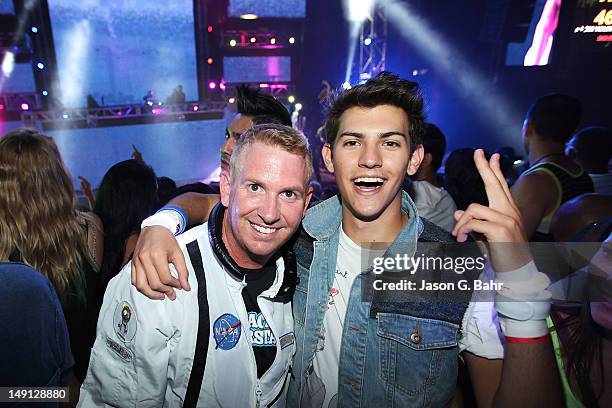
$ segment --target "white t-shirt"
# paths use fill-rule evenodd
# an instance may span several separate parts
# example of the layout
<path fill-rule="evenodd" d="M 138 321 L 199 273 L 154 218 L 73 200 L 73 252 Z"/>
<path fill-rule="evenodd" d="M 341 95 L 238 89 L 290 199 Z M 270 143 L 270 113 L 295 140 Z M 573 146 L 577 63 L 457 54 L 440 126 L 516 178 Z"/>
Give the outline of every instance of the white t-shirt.
<path fill-rule="evenodd" d="M 328 300 L 327 307 L 323 323 L 323 337 L 318 346 L 313 362 L 316 375 L 320 378 L 325 386 L 325 396 L 323 407 L 332 408 L 337 406 L 339 360 L 342 337 L 343 327 L 351 290 L 355 278 L 369 267 L 365 254 L 371 259 L 375 256 L 383 255 L 384 251 L 372 251 L 362 248 L 351 240 L 344 232 L 341 224 L 335 276 Z"/>
<path fill-rule="evenodd" d="M 426 181 L 413 181 L 414 201 L 419 215 L 427 219 L 431 222 L 450 232 L 455 226 L 454 213 L 457 208 L 450 194 L 444 189 L 433 185 Z"/>
<path fill-rule="evenodd" d="M 315 373 L 321 380 L 325 387 L 325 396 L 322 408 L 335 408 L 337 405 L 339 361 L 344 321 L 352 286 L 355 278 L 369 267 L 368 259 L 383 255 L 385 251 L 369 250 L 361 247 L 352 241 L 344 232 L 341 224 L 335 275 L 328 301 L 323 323 L 323 332 L 315 353 L 313 364 Z M 459 343 L 460 352 L 469 351 L 477 355 L 490 359 L 498 359 L 503 358 L 503 349 L 497 316 L 494 306 L 494 292 L 485 292 L 481 291 L 475 293 L 464 316 L 462 324 L 462 337 Z M 485 280 L 493 279 L 494 274 L 487 262 L 487 266 L 479 278 Z"/>

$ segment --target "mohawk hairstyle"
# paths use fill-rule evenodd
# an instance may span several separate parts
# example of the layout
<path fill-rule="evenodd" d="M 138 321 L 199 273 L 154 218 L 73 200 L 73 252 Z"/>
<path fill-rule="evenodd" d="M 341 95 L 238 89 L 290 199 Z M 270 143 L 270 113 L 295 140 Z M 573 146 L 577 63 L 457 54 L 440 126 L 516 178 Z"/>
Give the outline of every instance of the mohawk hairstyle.
<path fill-rule="evenodd" d="M 249 88 L 245 83 L 237 87 L 237 111 L 242 115 L 253 117 L 254 124 L 258 124 L 269 123 L 287 126 L 292 126 L 291 116 L 283 104 L 277 99 L 270 95 L 264 94 L 257 90 Z"/>

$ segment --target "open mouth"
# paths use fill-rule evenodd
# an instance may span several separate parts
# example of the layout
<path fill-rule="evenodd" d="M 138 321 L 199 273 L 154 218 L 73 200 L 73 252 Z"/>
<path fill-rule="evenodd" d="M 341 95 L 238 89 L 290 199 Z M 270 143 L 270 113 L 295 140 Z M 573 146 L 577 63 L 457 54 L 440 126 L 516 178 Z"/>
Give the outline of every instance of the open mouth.
<path fill-rule="evenodd" d="M 277 231 L 278 231 L 279 228 L 276 228 L 266 227 L 250 222 L 250 225 L 257 231 L 263 234 L 270 235 L 268 234 L 272 234 Z"/>
<path fill-rule="evenodd" d="M 354 185 L 360 190 L 365 191 L 373 191 L 380 188 L 384 184 L 385 180 L 379 177 L 360 177 L 353 180 Z"/>

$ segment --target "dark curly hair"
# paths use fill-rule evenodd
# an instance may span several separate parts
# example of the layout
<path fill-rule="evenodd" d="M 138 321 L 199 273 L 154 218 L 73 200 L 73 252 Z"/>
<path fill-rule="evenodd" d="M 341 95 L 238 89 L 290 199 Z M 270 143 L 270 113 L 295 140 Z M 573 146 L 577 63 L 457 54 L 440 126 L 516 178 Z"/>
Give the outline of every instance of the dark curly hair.
<path fill-rule="evenodd" d="M 391 105 L 401 108 L 406 112 L 409 122 L 409 131 L 411 152 L 422 142 L 424 133 L 424 123 L 423 100 L 419 85 L 415 82 L 403 79 L 396 75 L 389 72 L 382 72 L 364 83 L 345 90 L 338 90 L 331 94 L 326 111 L 327 117 L 325 126 L 327 141 L 333 148 L 340 125 L 341 116 L 347 110 L 353 107 L 373 108 L 382 105 Z"/>

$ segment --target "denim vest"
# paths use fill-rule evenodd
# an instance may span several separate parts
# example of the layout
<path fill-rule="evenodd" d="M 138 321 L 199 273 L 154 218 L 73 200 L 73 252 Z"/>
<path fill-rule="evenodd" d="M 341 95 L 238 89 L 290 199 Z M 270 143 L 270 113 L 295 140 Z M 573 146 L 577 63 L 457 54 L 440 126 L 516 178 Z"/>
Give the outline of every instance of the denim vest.
<path fill-rule="evenodd" d="M 376 292 L 367 300 L 362 299 L 362 288 L 370 283 L 365 273 L 355 279 L 350 295 L 344 324 L 339 364 L 338 407 L 382 407 L 443 406 L 449 404 L 453 396 L 456 384 L 459 330 L 472 293 L 469 291 L 448 303 L 430 299 L 419 299 L 417 294 L 400 292 L 399 298 Z M 293 306 L 297 352 L 294 358 L 287 407 L 321 406 L 323 399 L 321 392 L 323 384 L 313 371 L 313 362 L 316 348 L 321 336 L 326 305 L 334 278 L 339 240 L 339 230 L 342 216 L 340 199 L 335 196 L 309 209 L 303 221 L 303 230 L 295 246 L 299 281 L 294 295 Z M 448 242 L 453 238 L 446 231 L 418 217 L 415 205 L 407 194 L 403 192 L 401 209 L 409 215 L 409 220 L 387 252 L 387 256 L 400 244 L 402 253 L 412 256 L 417 249 L 417 241 Z"/>

